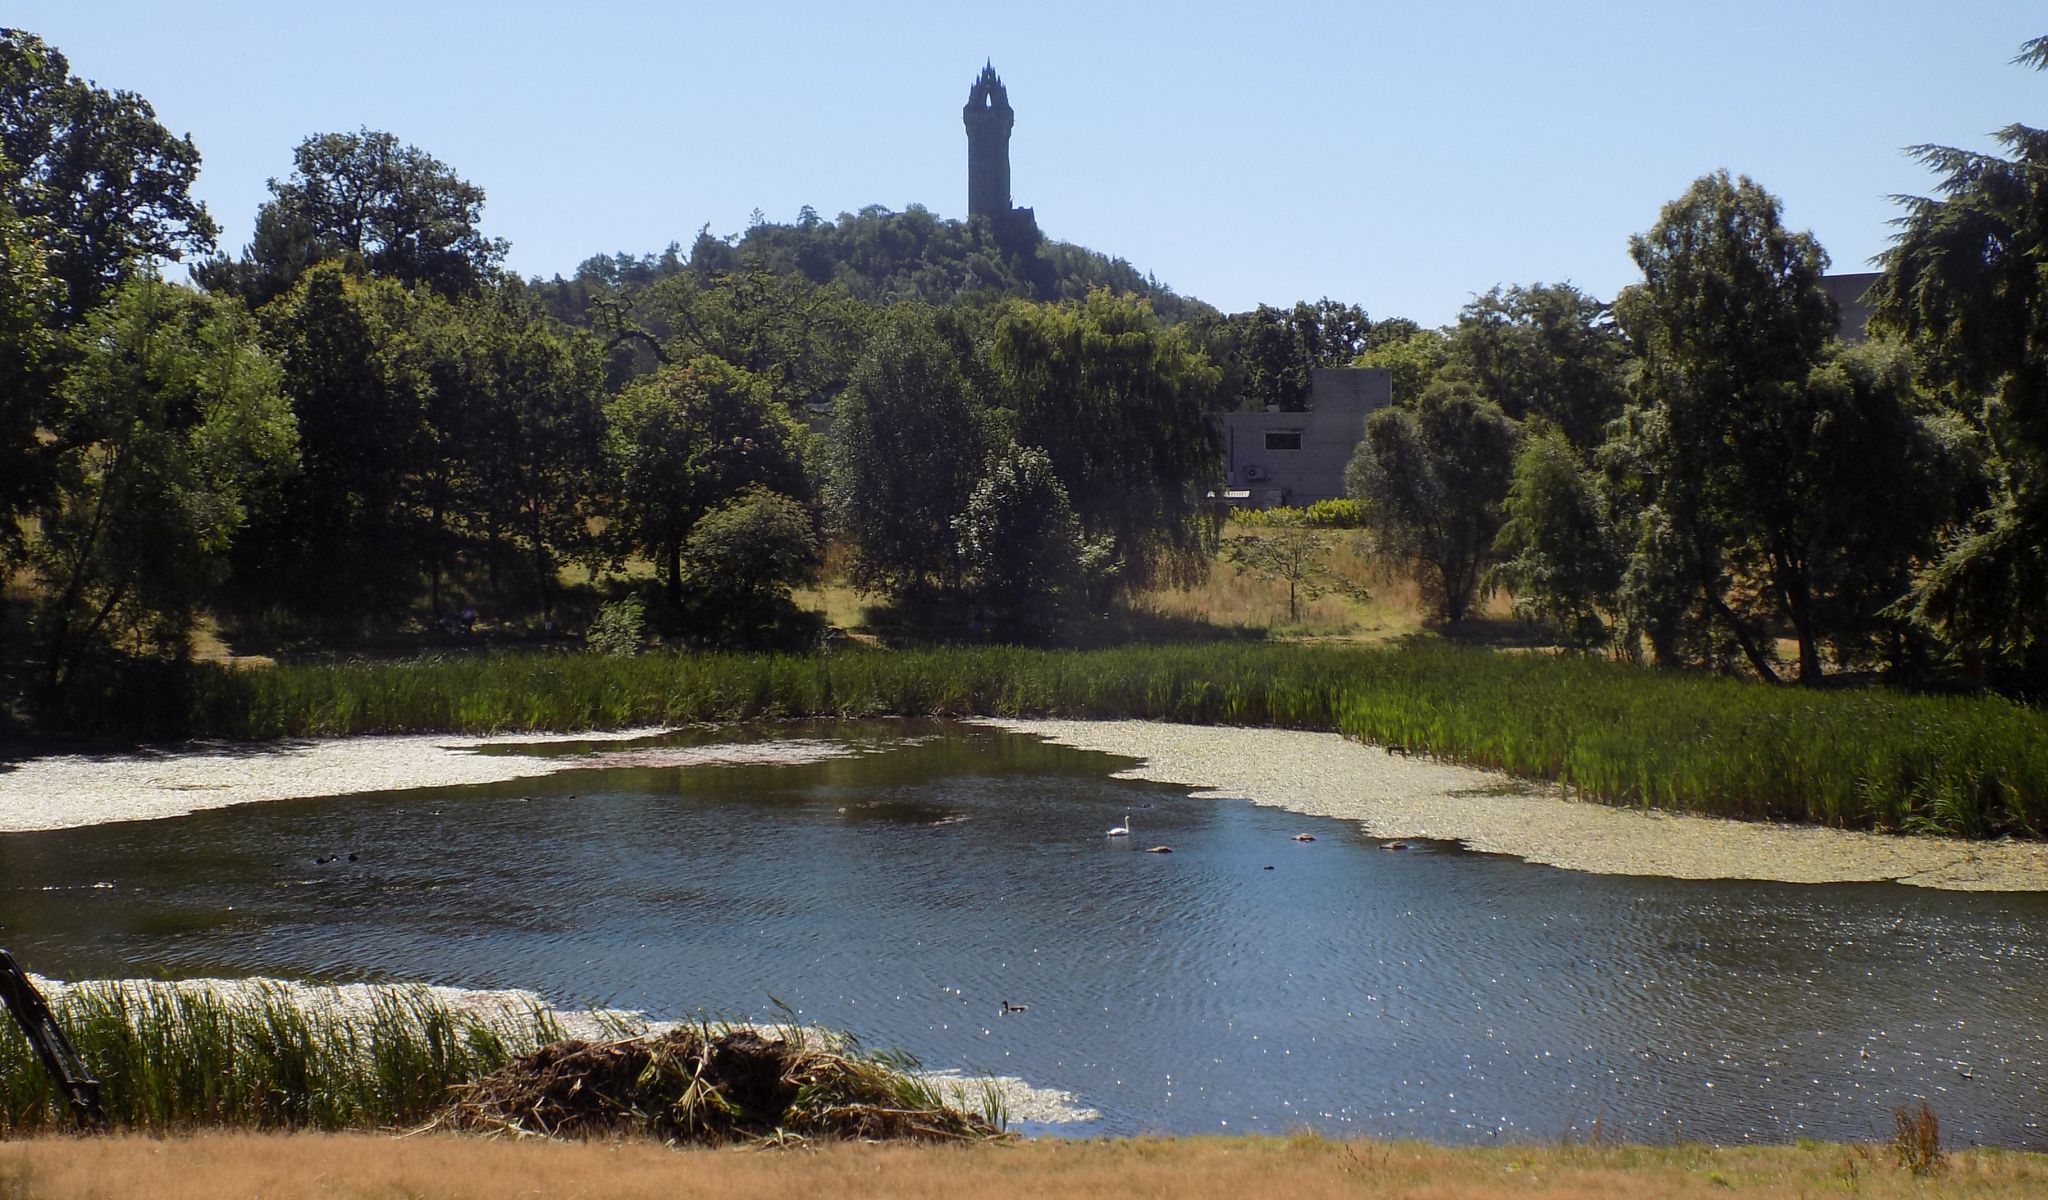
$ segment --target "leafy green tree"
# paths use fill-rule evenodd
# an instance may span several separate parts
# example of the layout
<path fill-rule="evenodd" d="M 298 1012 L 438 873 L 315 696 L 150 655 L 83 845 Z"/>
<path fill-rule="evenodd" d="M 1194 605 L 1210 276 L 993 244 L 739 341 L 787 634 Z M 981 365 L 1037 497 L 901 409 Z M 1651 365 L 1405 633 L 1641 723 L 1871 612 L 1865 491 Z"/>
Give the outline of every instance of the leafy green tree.
<path fill-rule="evenodd" d="M 2048 219 L 2048 131 L 2014 123 L 1996 133 L 2005 153 L 1987 154 L 1934 145 L 1913 147 L 1912 154 L 1942 176 L 1935 197 L 1909 198 L 1893 244 L 1884 255 L 1885 272 L 1872 292 L 1875 320 L 1914 339 L 1926 374 L 1982 432 L 1989 451 L 1990 492 L 1917 587 L 1913 609 L 1919 620 L 1974 651 L 2009 657 L 2025 665 L 2036 688 L 2048 681 L 2048 448 Z M 2027 42 L 2015 62 L 2048 70 L 2048 37 Z"/>
<path fill-rule="evenodd" d="M 1413 409 L 1417 407 L 1423 394 L 1444 369 L 1448 358 L 1448 338 L 1440 330 L 1418 328 L 1401 338 L 1376 342 L 1353 359 L 1352 366 L 1385 369 L 1390 372 L 1392 401 L 1398 407 Z"/>
<path fill-rule="evenodd" d="M 157 121 L 149 101 L 132 92 L 105 90 L 69 74 L 67 58 L 36 36 L 17 29 L 0 29 L 0 199 L 44 241 L 48 271 L 64 288 L 57 315 L 65 325 L 79 320 L 140 266 L 157 257 L 180 262 L 185 254 L 210 252 L 218 227 L 190 192 L 201 158 L 190 137 L 175 137 Z"/>
<path fill-rule="evenodd" d="M 53 328 L 62 294 L 61 285 L 47 274 L 43 249 L 5 204 L 0 202 L 0 580 L 11 575 L 21 530 L 17 520 L 44 495 L 49 481 L 50 456 L 40 433 L 49 419 L 51 372 L 60 347 Z"/>
<path fill-rule="evenodd" d="M 1213 548 L 1214 526 L 1201 497 L 1220 484 L 1220 437 L 1209 412 L 1219 372 L 1181 331 L 1161 325 L 1146 301 L 1097 289 L 1082 302 L 1050 305 L 1013 302 L 997 324 L 990 357 L 1003 397 L 1015 407 L 1017 441 L 1045 451 L 1087 538 L 1106 538 L 1114 548 L 1120 585 L 1140 588 L 1158 580 L 1188 581 L 1200 578 Z"/>
<path fill-rule="evenodd" d="M 754 643 L 793 613 L 790 590 L 814 576 L 822 558 L 822 546 L 810 513 L 796 499 L 752 486 L 704 515 L 690 530 L 683 549 L 688 598 L 699 611 L 723 636 Z"/>
<path fill-rule="evenodd" d="M 1724 172 L 1702 178 L 1631 246 L 1646 281 L 1624 292 L 1616 307 L 1639 362 L 1637 400 L 1611 461 L 1627 463 L 1620 503 L 1638 532 L 1627 587 L 1645 627 L 1664 622 L 1660 651 L 1679 644 L 1668 622 L 1706 620 L 1766 679 L 1778 679 L 1769 640 L 1783 627 L 1797 640 L 1800 681 L 1819 682 L 1823 644 L 1873 627 L 1876 611 L 1896 599 L 1917 548 L 1929 545 L 1941 512 L 1929 498 L 1938 446 L 1916 418 L 1909 371 L 1882 349 L 1845 352 L 1831 346 L 1836 312 L 1819 284 L 1827 259 L 1810 235 L 1784 229 L 1776 200 L 1746 178 L 1732 181 Z"/>
<path fill-rule="evenodd" d="M 1308 404 L 1312 369 L 1347 366 L 1363 349 L 1374 325 L 1363 309 L 1324 298 L 1316 303 L 1299 302 L 1289 311 L 1263 305 L 1229 319 L 1236 332 L 1234 352 L 1240 375 L 1238 407 L 1252 412 L 1272 406 L 1284 411 L 1302 411 Z"/>
<path fill-rule="evenodd" d="M 972 397 L 954 348 L 938 334 L 926 309 L 904 305 L 891 313 L 853 371 L 851 382 L 835 403 L 830 460 L 830 498 L 835 530 L 851 542 L 849 577 L 861 590 L 900 595 L 931 586 L 958 587 L 963 573 L 951 522 L 961 511 L 980 476 L 989 441 L 986 417 Z"/>
<path fill-rule="evenodd" d="M 773 397 L 768 385 L 749 373 L 713 357 L 703 356 L 633 382 L 607 405 L 605 455 L 616 503 L 609 530 L 615 559 L 637 552 L 654 560 L 662 574 L 669 606 L 680 609 L 684 600 L 683 549 L 691 530 L 706 513 L 753 485 L 788 495 L 802 495 L 807 488 L 803 465 L 804 432 Z"/>
<path fill-rule="evenodd" d="M 1455 622 L 1464 618 L 1475 603 L 1502 519 L 1501 507 L 1512 475 L 1517 428 L 1496 406 L 1458 387 L 1440 383 L 1426 390 L 1415 409 L 1381 408 L 1368 418 L 1365 437 L 1344 472 L 1348 493 L 1367 507 L 1367 518 L 1383 551 L 1416 567 L 1419 582 L 1444 619 Z"/>
<path fill-rule="evenodd" d="M 360 277 L 333 263 L 309 271 L 291 293 L 264 311 L 267 340 L 284 373 L 283 390 L 291 398 L 299 429 L 302 469 L 285 487 L 279 502 L 257 511 L 235 549 L 234 597 L 239 607 L 331 619 L 352 619 L 404 611 L 419 590 L 426 550 L 415 481 L 430 438 L 426 385 L 407 349 L 423 299 L 392 280 Z"/>
<path fill-rule="evenodd" d="M 995 632 L 1003 636 L 1040 637 L 1051 630 L 1082 589 L 1085 550 L 1081 528 L 1048 455 L 1039 450 L 1012 445 L 991 461 L 954 525 L 968 570 L 971 592 L 980 610 L 987 613 Z"/>
<path fill-rule="evenodd" d="M 1334 570 L 1330 562 L 1331 548 L 1326 536 L 1311 527 L 1305 512 L 1295 511 L 1284 514 L 1275 513 L 1272 519 L 1238 535 L 1225 538 L 1222 544 L 1223 556 L 1240 570 L 1260 579 L 1287 585 L 1290 620 L 1298 621 L 1300 601 L 1313 601 L 1329 594 L 1341 594 L 1364 600 L 1366 593 Z"/>
<path fill-rule="evenodd" d="M 1490 584 L 1509 590 L 1517 613 L 1549 622 L 1566 645 L 1587 649 L 1607 644 L 1611 636 L 1608 620 L 1616 602 L 1624 556 L 1616 541 L 1598 478 L 1585 468 L 1569 438 L 1556 426 L 1545 426 L 1524 437 L 1503 507 L 1505 521 L 1496 539 L 1496 551 L 1508 556 L 1495 567 Z"/>
<path fill-rule="evenodd" d="M 1618 415 L 1626 399 L 1623 378 L 1628 352 L 1604 305 L 1568 284 L 1497 288 L 1467 304 L 1449 335 L 1446 367 L 1517 421 L 1539 416 L 1560 428 L 1575 446 L 1588 451 L 1602 442 L 1607 423 Z"/>
<path fill-rule="evenodd" d="M 647 302 L 671 333 L 662 358 L 677 363 L 701 355 L 711 355 L 767 381 L 780 403 L 795 411 L 812 402 L 830 402 L 845 385 L 866 335 L 871 314 L 841 286 L 813 284 L 797 275 L 750 270 L 717 273 L 705 279 L 692 272 L 667 278 L 651 288 Z"/>
<path fill-rule="evenodd" d="M 403 358 L 407 369 L 422 385 L 426 418 L 413 488 L 428 512 L 433 543 L 434 610 L 440 612 L 439 580 L 445 560 L 480 560 L 488 591 L 503 589 L 501 566 L 509 566 L 543 614 L 551 610 L 557 570 L 565 558 L 590 557 L 591 496 L 600 488 L 603 419 L 599 350 L 589 336 L 558 330 L 545 319 L 520 284 L 509 282 L 452 302 L 418 296 Z"/>
<path fill-rule="evenodd" d="M 76 364 L 65 378 L 52 434 L 57 448 L 57 487 L 38 515 L 29 554 L 38 586 L 35 626 L 42 657 L 41 687 L 47 701 L 60 697 L 88 658 L 115 648 L 139 648 L 181 658 L 196 609 L 226 574 L 227 551 L 250 506 L 260 502 L 294 462 L 296 441 L 291 412 L 279 392 L 279 370 L 260 347 L 252 324 L 240 309 L 142 275 L 125 286 L 79 330 Z"/>
<path fill-rule="evenodd" d="M 484 235 L 478 227 L 485 199 L 484 189 L 459 177 L 450 166 L 387 132 L 364 129 L 358 132 L 315 134 L 294 149 L 294 172 L 286 181 L 270 181 L 271 199 L 259 209 L 255 234 L 240 263 L 217 259 L 202 265 L 195 275 L 208 288 L 236 292 L 258 306 L 287 290 L 311 265 L 339 257 L 355 260 L 372 273 L 453 296 L 471 293 L 496 274 L 509 244 Z"/>
<path fill-rule="evenodd" d="M 1639 361 L 1640 419 L 1630 423 L 1632 471 L 1638 486 L 1636 556 L 1663 560 L 1632 565 L 1633 576 L 1680 582 L 1762 678 L 1777 680 L 1766 629 L 1757 617 L 1753 585 L 1801 597 L 1795 624 L 1804 622 L 1802 662 L 1819 671 L 1809 595 L 1795 560 L 1782 562 L 1793 577 L 1775 582 L 1740 578 L 1734 558 L 1753 539 L 1771 539 L 1781 560 L 1797 553 L 1784 525 L 1801 501 L 1781 492 L 1779 472 L 1798 469 L 1803 452 L 1799 392 L 1833 331 L 1834 309 L 1819 283 L 1828 259 L 1810 235 L 1783 228 L 1778 202 L 1752 181 L 1718 172 L 1697 180 L 1683 197 L 1666 205 L 1653 229 L 1631 239 L 1631 253 L 1646 278 L 1617 299 L 1617 313 Z M 1668 612 L 1681 611 L 1675 598 L 1661 597 L 1651 607 Z"/>

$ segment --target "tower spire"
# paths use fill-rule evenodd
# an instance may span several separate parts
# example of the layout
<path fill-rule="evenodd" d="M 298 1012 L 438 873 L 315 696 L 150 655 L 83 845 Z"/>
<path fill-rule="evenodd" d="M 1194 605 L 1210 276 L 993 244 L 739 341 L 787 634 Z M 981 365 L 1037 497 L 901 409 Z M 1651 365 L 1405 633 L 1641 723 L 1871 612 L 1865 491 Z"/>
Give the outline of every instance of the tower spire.
<path fill-rule="evenodd" d="M 1007 97 L 1007 91 L 993 67 L 990 58 L 972 86 L 962 115 L 969 143 L 969 187 L 968 208 L 970 215 L 985 216 L 999 224 L 1009 219 L 1011 204 L 1008 144 L 1015 117 Z"/>

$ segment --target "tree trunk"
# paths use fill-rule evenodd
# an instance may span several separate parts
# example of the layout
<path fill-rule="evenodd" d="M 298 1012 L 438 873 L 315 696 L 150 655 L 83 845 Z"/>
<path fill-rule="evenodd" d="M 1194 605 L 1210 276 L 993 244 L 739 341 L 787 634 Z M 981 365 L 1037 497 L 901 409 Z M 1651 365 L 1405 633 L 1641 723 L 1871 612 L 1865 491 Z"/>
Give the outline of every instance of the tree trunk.
<path fill-rule="evenodd" d="M 665 586 L 667 599 L 671 607 L 678 610 L 682 607 L 683 595 L 681 579 L 680 542 L 676 541 L 669 544 L 666 548 L 666 563 L 667 567 Z"/>

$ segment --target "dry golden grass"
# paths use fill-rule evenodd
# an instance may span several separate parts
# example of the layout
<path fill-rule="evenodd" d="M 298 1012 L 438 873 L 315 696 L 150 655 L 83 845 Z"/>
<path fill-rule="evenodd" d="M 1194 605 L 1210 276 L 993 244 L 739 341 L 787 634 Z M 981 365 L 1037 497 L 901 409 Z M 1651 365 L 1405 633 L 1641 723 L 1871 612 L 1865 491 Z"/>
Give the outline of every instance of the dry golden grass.
<path fill-rule="evenodd" d="M 1146 1139 L 1112 1142 L 1044 1141 L 982 1147 L 839 1145 L 793 1150 L 670 1150 L 653 1144 L 510 1142 L 454 1137 L 205 1135 L 164 1141 L 132 1136 L 0 1143 L 0 1200 L 73 1200 L 143 1196 L 158 1200 L 313 1200 L 496 1200 L 513 1197 L 588 1197 L 599 1200 L 703 1196 L 726 1200 L 773 1200 L 802 1196 L 969 1200 L 1022 1197 L 1285 1197 L 1289 1200 L 1368 1196 L 1444 1200 L 1825 1196 L 2016 1198 L 2048 1195 L 2048 1155 L 1988 1151 L 1958 1153 L 1940 1174 L 1919 1178 L 1894 1164 L 1888 1150 L 1823 1144 L 1765 1148 L 1643 1147 L 1451 1148 L 1320 1139 Z"/>
<path fill-rule="evenodd" d="M 1369 598 L 1360 601 L 1336 594 L 1300 603 L 1299 619 L 1289 618 L 1286 584 L 1258 577 L 1218 558 L 1205 581 L 1191 588 L 1160 588 L 1132 597 L 1133 607 L 1171 618 L 1198 621 L 1225 628 L 1263 631 L 1274 637 L 1338 638 L 1370 642 L 1391 640 L 1421 631 L 1428 615 L 1415 582 L 1358 553 L 1355 532 L 1331 530 L 1319 534 L 1329 547 L 1330 570 L 1347 583 L 1365 590 Z M 1232 526 L 1226 537 L 1239 532 Z"/>

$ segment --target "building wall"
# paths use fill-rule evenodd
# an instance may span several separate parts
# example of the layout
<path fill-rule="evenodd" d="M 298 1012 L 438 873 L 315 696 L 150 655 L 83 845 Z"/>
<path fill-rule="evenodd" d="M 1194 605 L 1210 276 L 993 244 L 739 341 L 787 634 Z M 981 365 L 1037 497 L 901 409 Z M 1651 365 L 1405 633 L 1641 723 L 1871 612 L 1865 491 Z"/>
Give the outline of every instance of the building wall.
<path fill-rule="evenodd" d="M 1848 273 L 1824 275 L 1820 281 L 1823 289 L 1836 303 L 1839 311 L 1838 334 L 1844 342 L 1860 342 L 1867 339 L 1866 326 L 1871 313 L 1871 306 L 1866 299 L 1866 294 L 1881 276 L 1878 272 L 1865 273 Z"/>
<path fill-rule="evenodd" d="M 1333 368 L 1312 371 L 1308 412 L 1235 413 L 1226 416 L 1226 461 L 1228 489 L 1251 493 L 1247 498 L 1254 507 L 1281 505 L 1299 506 L 1344 495 L 1343 472 L 1364 433 L 1366 419 L 1373 411 L 1391 404 L 1391 373 L 1385 369 Z M 1276 446 L 1297 438 L 1299 450 Z"/>

